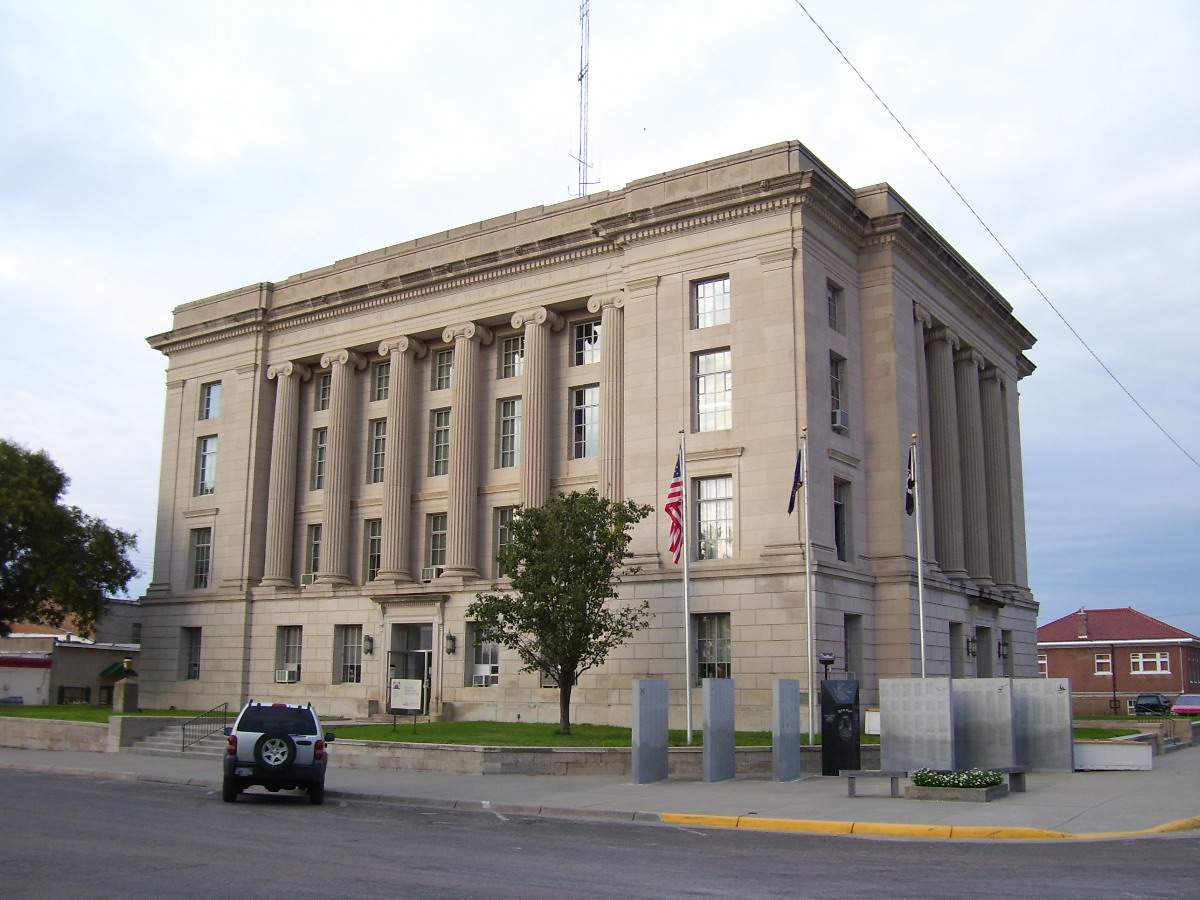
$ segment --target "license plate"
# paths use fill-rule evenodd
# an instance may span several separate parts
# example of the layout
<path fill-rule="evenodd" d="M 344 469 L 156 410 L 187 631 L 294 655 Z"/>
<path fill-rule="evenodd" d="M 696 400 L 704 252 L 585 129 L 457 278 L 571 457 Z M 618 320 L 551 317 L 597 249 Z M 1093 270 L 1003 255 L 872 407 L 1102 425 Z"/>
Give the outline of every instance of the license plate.
<path fill-rule="evenodd" d="M 249 776 L 253 774 L 253 768 L 246 766 L 235 767 L 235 775 L 240 776 Z"/>

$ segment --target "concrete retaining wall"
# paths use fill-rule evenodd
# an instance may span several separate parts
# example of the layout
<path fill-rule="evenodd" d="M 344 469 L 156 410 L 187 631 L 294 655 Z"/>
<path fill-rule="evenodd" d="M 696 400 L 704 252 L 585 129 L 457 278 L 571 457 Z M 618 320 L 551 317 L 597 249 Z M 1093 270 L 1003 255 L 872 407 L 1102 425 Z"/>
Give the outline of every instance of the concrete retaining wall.
<path fill-rule="evenodd" d="M 105 752 L 108 748 L 109 726 L 103 723 L 73 722 L 60 720 L 23 718 L 0 716 L 0 746 L 23 749 L 81 751 L 92 752 Z"/>

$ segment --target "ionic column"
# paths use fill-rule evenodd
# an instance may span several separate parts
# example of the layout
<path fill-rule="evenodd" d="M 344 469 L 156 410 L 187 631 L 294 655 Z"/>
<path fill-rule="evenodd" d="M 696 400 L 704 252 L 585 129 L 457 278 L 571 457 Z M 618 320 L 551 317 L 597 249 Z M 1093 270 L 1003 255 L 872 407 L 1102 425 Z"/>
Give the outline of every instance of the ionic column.
<path fill-rule="evenodd" d="M 963 546 L 963 509 L 954 367 L 954 353 L 958 345 L 958 338 L 946 327 L 938 327 L 927 335 L 927 359 L 930 401 L 929 405 L 933 480 L 937 487 L 933 508 L 939 567 L 948 575 L 962 577 L 966 575 Z"/>
<path fill-rule="evenodd" d="M 525 388 L 522 405 L 522 434 L 520 464 L 520 503 L 528 508 L 542 505 L 548 497 L 550 481 L 548 424 L 550 356 L 548 332 L 561 330 L 564 324 L 562 317 L 543 306 L 515 313 L 511 320 L 512 327 L 524 329 L 525 349 L 524 368 Z"/>
<path fill-rule="evenodd" d="M 598 489 L 600 494 L 614 500 L 623 499 L 623 483 L 624 365 L 623 311 L 625 304 L 624 292 L 592 297 L 587 304 L 590 313 L 600 312 L 603 346 L 601 355 L 600 416 L 600 437 L 598 479 Z"/>
<path fill-rule="evenodd" d="M 290 361 L 268 367 L 267 378 L 277 383 L 274 413 L 268 497 L 264 576 L 259 584 L 271 587 L 293 587 L 295 583 L 292 567 L 296 488 L 297 448 L 300 394 L 299 383 L 308 379 L 311 373 L 307 366 Z"/>
<path fill-rule="evenodd" d="M 353 398 L 353 372 L 366 366 L 366 358 L 353 351 L 343 349 L 325 354 L 321 360 L 321 368 L 332 368 L 326 485 L 324 491 L 324 519 L 318 583 L 350 584 L 348 563 L 351 451 L 350 427 Z"/>
<path fill-rule="evenodd" d="M 983 584 L 991 584 L 988 521 L 981 406 L 980 401 L 979 374 L 984 362 L 983 358 L 976 350 L 964 349 L 957 353 L 955 359 L 955 379 L 961 459 L 965 555 L 968 575 L 974 580 Z"/>
<path fill-rule="evenodd" d="M 381 342 L 378 349 L 380 355 L 388 358 L 390 363 L 390 381 L 388 395 L 387 431 L 389 438 L 385 460 L 384 501 L 380 570 L 375 581 L 411 581 L 409 562 L 409 516 L 412 490 L 410 481 L 411 465 L 411 447 L 414 441 L 411 410 L 415 360 L 424 357 L 427 351 L 425 344 L 417 339 L 403 336 Z"/>
<path fill-rule="evenodd" d="M 466 578 L 479 576 L 475 558 L 475 538 L 474 517 L 477 494 L 475 416 L 476 377 L 474 373 L 478 362 L 479 346 L 492 343 L 492 331 L 474 322 L 445 328 L 442 340 L 454 343 L 454 373 L 452 391 L 451 433 L 449 465 L 449 491 L 447 517 L 447 563 L 444 574 Z"/>
<path fill-rule="evenodd" d="M 929 408 L 930 380 L 925 349 L 927 333 L 934 327 L 931 312 L 915 302 L 913 307 L 916 368 L 918 397 L 926 398 L 926 402 L 919 402 L 917 412 L 917 432 L 923 445 L 927 444 L 931 433 Z M 936 503 L 936 488 L 930 475 L 931 452 L 926 451 L 919 454 L 921 470 L 918 474 L 922 503 L 925 510 L 932 510 Z M 936 536 L 928 516 L 923 515 L 918 527 L 922 528 L 923 555 L 930 560 L 938 559 Z"/>
<path fill-rule="evenodd" d="M 1015 585 L 1013 509 L 1007 421 L 1004 397 L 1004 378 L 993 365 L 984 370 L 980 384 L 985 476 L 986 480 L 991 573 L 997 583 L 1007 588 Z"/>

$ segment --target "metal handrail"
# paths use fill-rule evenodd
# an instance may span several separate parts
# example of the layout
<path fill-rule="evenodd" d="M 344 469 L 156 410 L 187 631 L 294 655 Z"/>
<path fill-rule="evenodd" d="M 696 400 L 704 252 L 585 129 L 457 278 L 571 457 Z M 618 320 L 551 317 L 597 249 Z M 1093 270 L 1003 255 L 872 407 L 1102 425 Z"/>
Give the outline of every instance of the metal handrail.
<path fill-rule="evenodd" d="M 187 746 L 197 743 L 210 735 L 222 731 L 228 724 L 229 714 L 227 701 L 183 723 L 181 727 L 182 742 L 181 750 L 186 750 Z M 219 724 L 212 724 L 219 720 Z"/>

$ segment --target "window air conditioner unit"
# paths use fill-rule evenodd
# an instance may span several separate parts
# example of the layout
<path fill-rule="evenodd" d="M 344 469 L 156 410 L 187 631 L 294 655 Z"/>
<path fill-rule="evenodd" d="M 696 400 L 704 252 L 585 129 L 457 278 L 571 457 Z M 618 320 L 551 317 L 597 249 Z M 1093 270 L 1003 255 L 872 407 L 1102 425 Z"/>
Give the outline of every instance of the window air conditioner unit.
<path fill-rule="evenodd" d="M 307 586 L 313 584 L 317 577 L 317 573 L 306 573 L 301 575 L 301 586 Z"/>
<path fill-rule="evenodd" d="M 422 583 L 429 583 L 436 578 L 440 577 L 443 573 L 443 567 L 439 566 L 433 567 L 425 567 L 421 569 L 421 574 L 420 578 Z"/>
<path fill-rule="evenodd" d="M 472 675 L 472 686 L 478 687 L 483 686 L 487 686 L 488 683 L 486 675 Z"/>
<path fill-rule="evenodd" d="M 291 669 L 284 668 L 275 670 L 275 683 L 296 683 L 299 679 L 299 672 Z"/>
<path fill-rule="evenodd" d="M 847 430 L 850 425 L 850 420 L 848 411 L 844 409 L 834 409 L 831 414 L 831 423 L 834 430 L 839 432 Z"/>

